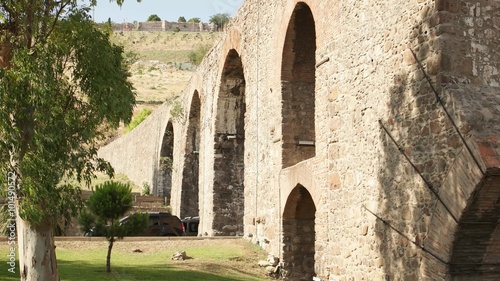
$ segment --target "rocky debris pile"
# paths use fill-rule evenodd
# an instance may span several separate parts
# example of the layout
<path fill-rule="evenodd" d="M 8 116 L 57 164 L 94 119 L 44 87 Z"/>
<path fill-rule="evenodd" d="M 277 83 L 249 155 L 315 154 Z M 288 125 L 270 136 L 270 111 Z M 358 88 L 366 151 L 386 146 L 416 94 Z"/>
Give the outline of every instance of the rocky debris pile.
<path fill-rule="evenodd" d="M 193 259 L 190 257 L 188 257 L 185 251 L 179 251 L 175 253 L 174 253 L 171 259 L 174 260 L 182 260 Z"/>
<path fill-rule="evenodd" d="M 274 256 L 275 255 L 269 255 L 267 259 L 268 260 L 262 260 L 258 262 L 258 265 L 261 267 L 265 267 L 267 273 L 271 276 L 275 276 L 275 277 L 279 276 L 281 270 L 281 266 L 279 262 L 279 258 Z"/>

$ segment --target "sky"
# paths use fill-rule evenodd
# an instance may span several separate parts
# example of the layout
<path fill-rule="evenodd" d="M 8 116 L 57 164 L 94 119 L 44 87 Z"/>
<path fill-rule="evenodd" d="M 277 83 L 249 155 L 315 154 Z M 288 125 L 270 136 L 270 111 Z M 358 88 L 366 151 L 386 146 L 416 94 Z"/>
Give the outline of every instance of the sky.
<path fill-rule="evenodd" d="M 137 3 L 136 0 L 125 0 L 121 8 L 114 1 L 110 3 L 109 0 L 97 0 L 98 4 L 92 13 L 95 22 L 104 22 L 111 18 L 112 22 L 121 22 L 146 21 L 150 15 L 157 14 L 163 20 L 176 22 L 180 16 L 184 16 L 186 20 L 197 17 L 204 22 L 208 22 L 210 17 L 218 13 L 228 13 L 232 16 L 234 16 L 244 0 L 142 0 L 141 3 Z M 81 0 L 81 3 L 88 3 L 88 1 Z"/>

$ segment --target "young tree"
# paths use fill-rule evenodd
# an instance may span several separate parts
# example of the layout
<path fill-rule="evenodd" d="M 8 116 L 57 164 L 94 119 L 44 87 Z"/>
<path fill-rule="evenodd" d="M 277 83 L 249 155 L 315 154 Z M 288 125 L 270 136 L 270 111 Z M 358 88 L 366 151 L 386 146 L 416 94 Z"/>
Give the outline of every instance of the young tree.
<path fill-rule="evenodd" d="M 76 213 L 79 206 L 80 191 L 78 187 L 58 184 L 64 175 L 74 176 L 80 181 L 89 182 L 95 171 L 105 171 L 112 176 L 112 169 L 108 163 L 97 157 L 98 141 L 103 138 L 103 131 L 130 120 L 135 99 L 132 86 L 127 79 L 129 75 L 122 57 L 123 49 L 110 43 L 109 35 L 98 30 L 88 14 L 90 8 L 80 8 L 75 0 L 2 0 L 0 4 L 0 84 L 0 168 L 3 175 L 0 179 L 1 188 L 6 188 L 6 181 L 15 186 L 17 217 L 16 223 L 18 240 L 19 264 L 21 280 L 59 280 L 53 238 L 54 223 L 63 219 L 69 220 Z M 91 0 L 92 5 L 96 5 L 96 0 Z M 120 5 L 124 0 L 116 0 Z"/>
<path fill-rule="evenodd" d="M 178 22 L 181 23 L 185 23 L 186 21 L 185 17 L 184 16 L 180 16 L 178 19 Z"/>
<path fill-rule="evenodd" d="M 109 272 L 111 271 L 110 263 L 113 244 L 117 239 L 121 239 L 127 235 L 134 235 L 139 233 L 147 227 L 148 219 L 148 214 L 137 213 L 129 217 L 129 219 L 125 224 L 120 224 L 119 219 L 124 216 L 126 212 L 132 208 L 132 199 L 131 190 L 128 184 L 123 184 L 111 181 L 108 181 L 98 186 L 88 200 L 88 206 L 90 213 L 83 211 L 80 217 L 80 223 L 84 232 L 90 232 L 92 228 L 103 234 L 107 239 L 109 243 L 106 261 L 106 271 Z"/>
<path fill-rule="evenodd" d="M 209 22 L 215 24 L 215 25 L 217 28 L 217 30 L 220 30 L 229 22 L 230 18 L 229 14 L 225 13 L 217 13 L 219 14 L 212 15 L 209 20 Z"/>
<path fill-rule="evenodd" d="M 147 20 L 148 22 L 153 21 L 161 21 L 161 19 L 157 14 L 153 14 L 149 16 Z"/>

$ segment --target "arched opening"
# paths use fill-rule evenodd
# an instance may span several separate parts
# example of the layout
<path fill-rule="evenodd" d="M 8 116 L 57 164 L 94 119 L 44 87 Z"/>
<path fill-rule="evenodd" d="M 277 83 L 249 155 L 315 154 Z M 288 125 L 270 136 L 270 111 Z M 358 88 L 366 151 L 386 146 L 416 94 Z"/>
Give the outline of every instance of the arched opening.
<path fill-rule="evenodd" d="M 189 114 L 188 127 L 186 137 L 186 143 L 184 161 L 184 165 L 182 181 L 181 201 L 180 214 L 181 218 L 187 217 L 198 216 L 199 214 L 199 159 L 200 139 L 201 129 L 200 131 L 201 104 L 198 91 L 194 91 Z"/>
<path fill-rule="evenodd" d="M 316 208 L 311 195 L 306 188 L 299 184 L 293 189 L 288 198 L 285 207 L 283 215 L 283 251 L 284 275 L 287 280 L 311 280 L 315 274 L 314 270 L 315 262 L 315 218 Z"/>
<path fill-rule="evenodd" d="M 222 73 L 220 91 L 217 104 L 216 128 L 215 137 L 214 182 L 213 186 L 214 192 L 213 212 L 214 216 L 213 225 L 214 235 L 243 235 L 244 195 L 244 145 L 245 129 L 244 131 L 246 106 L 245 101 L 245 81 L 242 63 L 239 55 L 233 48 L 227 55 Z"/>
<path fill-rule="evenodd" d="M 281 80 L 282 80 L 282 164 L 283 168 L 292 166 L 300 162 L 315 156 L 315 64 L 316 42 L 315 22 L 310 8 L 304 3 L 300 2 L 296 6 L 290 20 L 286 35 L 283 52 Z"/>
<path fill-rule="evenodd" d="M 456 281 L 483 280 L 500 280 L 500 175 L 486 176 L 481 182 L 477 192 L 460 218 L 453 246 L 453 252 L 451 257 L 450 268 L 452 279 Z"/>
<path fill-rule="evenodd" d="M 160 170 L 159 177 L 159 183 L 157 186 L 157 190 L 152 190 L 152 194 L 159 196 L 166 197 L 166 202 L 169 206 L 170 202 L 172 185 L 172 167 L 174 144 L 174 135 L 173 124 L 169 121 L 166 127 L 163 137 L 162 144 L 160 152 L 160 161 L 159 166 Z"/>

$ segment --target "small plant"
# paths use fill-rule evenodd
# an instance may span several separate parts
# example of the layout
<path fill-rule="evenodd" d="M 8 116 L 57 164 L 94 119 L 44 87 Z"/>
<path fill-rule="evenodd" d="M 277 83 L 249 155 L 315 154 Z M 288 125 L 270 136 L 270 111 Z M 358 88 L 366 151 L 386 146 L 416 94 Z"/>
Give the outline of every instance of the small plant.
<path fill-rule="evenodd" d="M 175 34 L 176 33 L 180 32 L 180 28 L 178 27 L 177 26 L 174 30 Z"/>
<path fill-rule="evenodd" d="M 138 61 L 139 59 L 139 54 L 133 51 L 126 51 L 124 54 L 125 62 L 128 64 L 126 65 L 131 65 Z"/>
<path fill-rule="evenodd" d="M 137 213 L 129 218 L 126 224 L 121 224 L 119 220 L 127 212 L 132 209 L 132 197 L 130 185 L 111 181 L 108 181 L 96 187 L 94 193 L 88 198 L 88 208 L 90 212 L 82 211 L 79 220 L 81 226 L 81 230 L 86 233 L 90 233 L 98 231 L 109 241 L 106 262 L 106 271 L 111 272 L 110 262 L 112 247 L 115 241 L 122 238 L 127 235 L 134 235 L 140 233 L 143 229 L 147 227 L 148 219 L 148 214 Z"/>
<path fill-rule="evenodd" d="M 143 108 L 140 113 L 135 117 L 133 119 L 128 125 L 125 129 L 125 133 L 127 133 L 134 129 L 136 127 L 149 116 L 152 112 L 150 109 L 146 108 Z"/>
<path fill-rule="evenodd" d="M 149 195 L 151 190 L 149 183 L 145 182 L 143 182 L 142 185 L 141 195 Z"/>
<path fill-rule="evenodd" d="M 173 166 L 173 162 L 171 157 L 161 157 L 160 160 L 160 168 L 163 170 L 172 170 Z"/>
<path fill-rule="evenodd" d="M 195 50 L 191 51 L 188 55 L 188 58 L 191 63 L 197 66 L 201 63 L 203 59 L 206 54 L 210 49 L 210 46 L 208 45 L 198 45 Z"/>
<path fill-rule="evenodd" d="M 179 121 L 179 120 L 183 119 L 184 115 L 182 106 L 180 101 L 179 100 L 175 100 L 177 101 L 174 101 L 171 107 L 170 112 L 172 119 Z"/>

